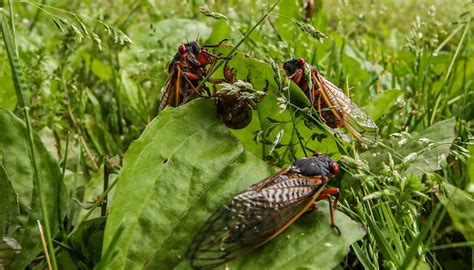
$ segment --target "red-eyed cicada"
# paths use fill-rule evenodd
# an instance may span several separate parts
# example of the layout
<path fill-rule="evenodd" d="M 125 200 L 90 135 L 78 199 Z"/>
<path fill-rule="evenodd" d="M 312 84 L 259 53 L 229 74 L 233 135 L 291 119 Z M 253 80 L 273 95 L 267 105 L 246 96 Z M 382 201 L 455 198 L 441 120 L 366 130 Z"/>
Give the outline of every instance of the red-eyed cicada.
<path fill-rule="evenodd" d="M 283 67 L 286 72 L 288 77 L 296 83 L 309 99 L 311 103 L 317 110 L 321 119 L 326 125 L 332 129 L 340 127 L 344 127 L 356 138 L 360 141 L 369 145 L 376 143 L 378 128 L 371 118 L 368 116 L 344 94 L 342 90 L 337 87 L 318 72 L 316 68 L 306 63 L 303 58 L 289 60 L 284 63 Z"/>
<path fill-rule="evenodd" d="M 340 233 L 334 222 L 334 210 L 337 204 L 339 189 L 325 187 L 328 180 L 340 171 L 337 163 L 324 154 L 316 153 L 311 157 L 298 159 L 288 168 L 282 170 L 276 174 L 265 179 L 233 197 L 229 203 L 216 211 L 207 221 L 195 237 L 189 248 L 187 256 L 191 261 L 192 266 L 199 269 L 212 268 L 229 261 L 236 257 L 244 254 L 266 243 L 278 235 L 290 225 L 299 217 L 308 210 L 315 209 L 315 200 L 328 199 L 330 203 L 331 225 Z M 332 203 L 331 198 L 335 194 L 336 200 Z"/>
<path fill-rule="evenodd" d="M 186 102 L 191 95 L 200 96 L 203 89 L 197 89 L 198 86 L 204 78 L 214 67 L 219 57 L 209 52 L 206 48 L 213 47 L 218 47 L 222 42 L 216 45 L 209 45 L 201 47 L 195 40 L 186 44 L 182 44 L 178 47 L 178 51 L 168 66 L 169 76 L 167 80 L 161 97 L 159 109 L 161 111 L 167 106 L 176 107 Z"/>

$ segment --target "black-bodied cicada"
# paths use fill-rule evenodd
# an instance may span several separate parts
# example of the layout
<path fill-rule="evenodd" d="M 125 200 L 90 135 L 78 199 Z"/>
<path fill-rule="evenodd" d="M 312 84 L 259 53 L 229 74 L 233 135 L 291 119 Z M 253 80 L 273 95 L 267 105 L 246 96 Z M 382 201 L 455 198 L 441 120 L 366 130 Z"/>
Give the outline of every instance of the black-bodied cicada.
<path fill-rule="evenodd" d="M 339 172 L 339 168 L 336 162 L 324 154 L 315 153 L 312 157 L 297 159 L 289 168 L 282 170 L 276 174 L 265 179 L 233 197 L 229 203 L 219 209 L 207 221 L 195 237 L 188 250 L 187 256 L 191 261 L 192 266 L 199 269 L 212 268 L 229 261 L 236 257 L 244 254 L 266 243 L 278 235 L 290 225 L 307 210 L 314 209 L 316 200 L 328 199 L 331 213 L 331 225 L 340 233 L 334 221 L 334 210 L 337 205 L 339 189 L 325 187 L 327 182 L 331 177 Z M 334 195 L 336 199 L 333 204 L 330 197 Z"/>
<path fill-rule="evenodd" d="M 288 77 L 296 83 L 309 99 L 311 103 L 317 110 L 321 119 L 328 127 L 333 128 L 344 127 L 356 138 L 360 141 L 369 145 L 376 143 L 378 128 L 371 118 L 367 115 L 344 94 L 343 91 L 321 75 L 316 68 L 306 63 L 303 58 L 289 60 L 284 63 L 283 67 L 286 72 Z"/>
<path fill-rule="evenodd" d="M 169 75 L 162 93 L 159 109 L 161 111 L 167 106 L 178 107 L 187 101 L 191 95 L 200 96 L 202 92 L 202 89 L 197 89 L 198 86 L 211 70 L 215 67 L 217 60 L 222 59 L 219 57 L 209 52 L 206 48 L 213 47 L 218 47 L 224 40 L 216 45 L 211 45 L 201 46 L 195 41 L 180 45 L 177 52 L 168 67 Z"/>

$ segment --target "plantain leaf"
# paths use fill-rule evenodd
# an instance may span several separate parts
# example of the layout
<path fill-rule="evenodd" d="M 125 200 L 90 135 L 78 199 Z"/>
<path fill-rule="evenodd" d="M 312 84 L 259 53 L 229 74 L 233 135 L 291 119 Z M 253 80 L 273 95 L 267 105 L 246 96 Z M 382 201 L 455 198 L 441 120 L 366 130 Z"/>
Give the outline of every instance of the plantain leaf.
<path fill-rule="evenodd" d="M 3 158 L 0 151 L 0 190 L 4 193 L 0 197 L 0 229 L 2 233 L 6 232 L 8 233 L 14 226 L 18 225 L 19 205 L 16 199 L 16 195 L 12 185 L 11 180 L 8 175 L 4 167 L 2 162 Z"/>
<path fill-rule="evenodd" d="M 43 192 L 46 199 L 46 204 L 49 210 L 49 218 L 51 222 L 51 230 L 54 235 L 58 230 L 58 225 L 61 220 L 64 213 L 64 199 L 61 195 L 64 188 L 61 179 L 61 173 L 57 162 L 51 155 L 40 141 L 39 137 L 35 133 L 34 140 L 37 160 L 40 170 L 41 176 L 44 181 L 43 190 L 39 191 L 33 179 L 33 171 L 31 167 L 30 152 L 25 136 L 27 131 L 25 123 L 10 112 L 0 108 L 0 164 L 3 168 L 0 174 L 0 178 L 4 178 L 0 182 L 8 181 L 16 195 L 16 199 L 19 205 L 19 215 L 14 217 L 18 220 L 16 230 L 9 234 L 18 240 L 23 249 L 17 260 L 13 262 L 13 268 L 22 269 L 36 256 L 41 249 L 39 235 L 36 223 L 36 220 L 42 220 L 41 210 L 39 200 L 38 192 Z"/>
<path fill-rule="evenodd" d="M 189 262 L 185 258 L 186 251 L 196 233 L 213 212 L 240 191 L 272 174 L 274 170 L 265 163 L 245 150 L 239 142 L 216 116 L 216 109 L 213 101 L 198 99 L 180 107 L 164 109 L 149 125 L 138 140 L 131 145 L 125 155 L 122 170 L 112 201 L 105 231 L 103 253 L 106 249 L 115 254 L 107 266 L 114 269 L 139 269 L 143 268 L 156 269 L 190 268 Z M 342 236 L 337 236 L 330 228 L 327 204 L 315 215 L 308 215 L 282 235 L 263 248 L 245 256 L 245 266 L 258 265 L 261 258 L 257 254 L 270 255 L 275 261 L 274 266 L 284 265 L 301 266 L 328 264 L 336 265 L 347 252 L 350 244 L 362 236 L 363 232 L 357 224 L 341 213 L 337 213 L 336 219 L 343 232 Z M 120 228 L 124 228 L 120 237 L 114 245 L 114 250 L 109 250 L 113 237 Z M 244 261 L 235 261 L 236 265 L 242 265 Z M 280 254 L 277 258 L 271 254 Z"/>

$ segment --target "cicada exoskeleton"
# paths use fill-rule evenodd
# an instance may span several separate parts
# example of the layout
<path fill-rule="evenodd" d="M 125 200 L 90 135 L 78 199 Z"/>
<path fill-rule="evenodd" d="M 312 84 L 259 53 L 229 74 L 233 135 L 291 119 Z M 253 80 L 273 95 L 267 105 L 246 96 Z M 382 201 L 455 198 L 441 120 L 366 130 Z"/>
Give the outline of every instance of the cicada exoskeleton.
<path fill-rule="evenodd" d="M 187 256 L 191 261 L 192 266 L 196 268 L 213 268 L 262 245 L 274 238 L 290 225 L 305 212 L 313 207 L 316 200 L 325 199 L 330 200 L 331 225 L 340 233 L 334 222 L 334 209 L 336 205 L 339 192 L 338 188 L 325 188 L 326 183 L 331 177 L 340 171 L 337 163 L 324 154 L 317 153 L 310 157 L 296 160 L 289 168 L 282 170 L 275 175 L 267 178 L 233 197 L 231 201 L 211 216 L 195 237 L 188 251 Z M 333 204 L 330 199 L 332 195 L 337 197 Z"/>
<path fill-rule="evenodd" d="M 217 113 L 220 119 L 224 122 L 227 127 L 234 129 L 241 129 L 249 125 L 252 119 L 252 109 L 256 109 L 256 104 L 262 101 L 265 94 L 265 91 L 268 86 L 268 81 L 264 91 L 260 91 L 253 89 L 253 85 L 250 83 L 250 79 L 247 77 L 247 81 L 235 80 L 235 73 L 228 65 L 227 61 L 224 67 L 224 74 L 225 82 L 220 84 L 221 88 L 215 95 L 216 101 Z"/>
<path fill-rule="evenodd" d="M 167 80 L 161 97 L 159 109 L 160 111 L 167 106 L 176 107 L 186 102 L 191 95 L 200 96 L 203 90 L 197 88 L 204 78 L 214 67 L 219 57 L 209 52 L 206 48 L 219 46 L 223 41 L 216 45 L 210 45 L 201 47 L 195 40 L 186 44 L 182 44 L 178 47 L 178 51 L 172 60 L 168 67 L 169 75 Z"/>
<path fill-rule="evenodd" d="M 312 105 L 317 109 L 320 117 L 328 127 L 333 128 L 344 127 L 356 138 L 360 141 L 370 145 L 376 143 L 378 128 L 371 118 L 367 115 L 344 94 L 342 90 L 337 87 L 331 82 L 325 78 L 318 72 L 316 68 L 306 63 L 303 58 L 289 60 L 284 63 L 283 67 L 290 79 L 294 81 L 303 91 L 310 101 Z"/>

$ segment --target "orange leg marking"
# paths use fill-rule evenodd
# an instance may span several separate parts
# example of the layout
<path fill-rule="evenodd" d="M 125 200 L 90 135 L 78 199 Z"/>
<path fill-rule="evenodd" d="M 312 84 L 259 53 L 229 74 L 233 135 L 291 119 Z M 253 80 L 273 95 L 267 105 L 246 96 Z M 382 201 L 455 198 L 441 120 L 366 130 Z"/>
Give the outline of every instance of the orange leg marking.
<path fill-rule="evenodd" d="M 303 76 L 303 70 L 299 69 L 292 75 L 288 77 L 290 78 L 289 79 L 293 80 L 296 84 L 299 84 Z"/>
<path fill-rule="evenodd" d="M 340 236 L 341 232 L 337 225 L 335 224 L 334 211 L 337 207 L 338 199 L 339 201 L 340 192 L 338 188 L 330 187 L 321 192 L 319 196 L 318 196 L 316 200 L 320 200 L 327 199 L 329 203 L 330 215 L 331 223 L 331 227 L 334 228 Z M 332 202 L 331 196 L 335 196 L 335 198 L 334 202 Z"/>
<path fill-rule="evenodd" d="M 323 117 L 322 113 L 321 102 L 322 98 L 323 98 L 321 94 L 319 92 L 318 98 L 318 102 L 317 104 L 319 116 L 324 123 L 326 123 L 326 119 Z M 319 91 L 321 90 L 316 90 Z"/>
<path fill-rule="evenodd" d="M 182 73 L 187 79 L 191 80 L 196 81 L 200 79 L 200 76 L 197 75 L 190 72 L 182 72 Z"/>

